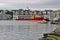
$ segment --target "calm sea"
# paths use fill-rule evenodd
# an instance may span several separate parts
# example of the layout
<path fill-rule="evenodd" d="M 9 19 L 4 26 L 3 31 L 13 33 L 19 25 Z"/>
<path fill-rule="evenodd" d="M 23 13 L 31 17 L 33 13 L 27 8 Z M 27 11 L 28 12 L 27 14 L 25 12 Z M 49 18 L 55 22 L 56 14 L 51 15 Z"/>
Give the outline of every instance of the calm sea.
<path fill-rule="evenodd" d="M 59 27 L 59 25 L 55 25 L 51 24 L 47 23 L 49 24 L 41 24 L 36 21 L 22 21 L 10 20 L 6 21 L 8 20 L 3 21 L 5 20 L 0 20 L 0 40 L 37 40 L 42 37 L 43 37 L 43 34 L 46 33 L 52 32 L 52 31 L 58 27 Z"/>

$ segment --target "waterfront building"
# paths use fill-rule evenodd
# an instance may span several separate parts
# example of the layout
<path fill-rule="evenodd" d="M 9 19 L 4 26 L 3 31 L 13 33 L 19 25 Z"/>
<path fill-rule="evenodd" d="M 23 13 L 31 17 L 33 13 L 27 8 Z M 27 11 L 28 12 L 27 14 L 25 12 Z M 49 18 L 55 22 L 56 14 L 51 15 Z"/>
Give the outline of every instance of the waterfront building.
<path fill-rule="evenodd" d="M 45 10 L 46 12 L 47 17 L 51 20 L 55 17 L 55 14 L 53 10 Z"/>
<path fill-rule="evenodd" d="M 12 10 L 13 14 L 13 20 L 17 18 L 19 13 L 19 10 Z"/>
<path fill-rule="evenodd" d="M 57 18 L 60 18 L 60 10 L 56 10 L 55 13 Z"/>

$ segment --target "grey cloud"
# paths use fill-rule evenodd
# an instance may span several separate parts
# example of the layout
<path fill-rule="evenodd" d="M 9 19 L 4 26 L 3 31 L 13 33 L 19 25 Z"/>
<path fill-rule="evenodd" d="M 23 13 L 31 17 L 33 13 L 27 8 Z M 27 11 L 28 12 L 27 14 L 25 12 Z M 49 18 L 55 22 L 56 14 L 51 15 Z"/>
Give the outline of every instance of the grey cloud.
<path fill-rule="evenodd" d="M 41 3 L 32 3 L 34 4 L 30 3 L 21 3 L 23 4 L 19 3 L 7 3 L 11 6 L 6 8 L 5 7 L 3 8 L 8 9 L 13 9 L 26 8 L 28 6 L 30 8 L 60 8 L 60 3 L 59 5 L 60 1 L 60 0 L 55 0 L 48 2 L 40 4 Z"/>

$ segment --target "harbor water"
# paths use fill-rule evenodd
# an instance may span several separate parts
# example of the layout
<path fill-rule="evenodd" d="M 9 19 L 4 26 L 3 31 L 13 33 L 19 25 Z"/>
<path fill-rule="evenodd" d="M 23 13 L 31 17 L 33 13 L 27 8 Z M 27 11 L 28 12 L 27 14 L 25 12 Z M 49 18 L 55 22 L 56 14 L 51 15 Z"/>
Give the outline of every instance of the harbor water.
<path fill-rule="evenodd" d="M 47 24 L 41 24 L 36 21 L 24 21 L 20 20 L 22 21 L 18 20 L 20 21 L 12 20 L 0 20 L 0 40 L 37 40 L 42 37 L 43 37 L 43 34 L 46 33 L 52 32 L 52 31 L 58 27 L 60 26 L 58 25 L 54 25 L 49 23 Z"/>

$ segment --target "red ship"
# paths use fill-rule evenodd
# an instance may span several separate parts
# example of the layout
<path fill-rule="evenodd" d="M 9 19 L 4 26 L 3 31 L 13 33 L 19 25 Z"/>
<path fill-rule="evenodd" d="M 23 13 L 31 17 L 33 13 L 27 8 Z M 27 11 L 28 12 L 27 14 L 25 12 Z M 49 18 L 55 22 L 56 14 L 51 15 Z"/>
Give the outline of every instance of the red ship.
<path fill-rule="evenodd" d="M 18 19 L 17 17 L 16 20 L 43 20 L 44 18 L 38 15 L 18 15 Z"/>
<path fill-rule="evenodd" d="M 42 20 L 45 19 L 41 16 L 37 15 L 17 15 L 19 16 L 15 19 L 18 20 Z M 30 14 L 30 10 L 28 6 L 27 9 L 29 9 L 25 11 L 29 14 Z"/>

